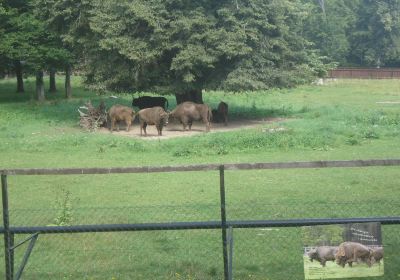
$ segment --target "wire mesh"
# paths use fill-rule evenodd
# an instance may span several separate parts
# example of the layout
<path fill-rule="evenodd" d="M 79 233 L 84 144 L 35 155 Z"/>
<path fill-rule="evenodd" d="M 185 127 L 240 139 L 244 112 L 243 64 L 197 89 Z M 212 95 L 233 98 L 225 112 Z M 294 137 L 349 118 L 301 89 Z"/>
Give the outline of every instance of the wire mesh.
<path fill-rule="evenodd" d="M 10 221 L 11 227 L 97 225 L 116 224 L 221 221 L 218 171 L 173 173 L 93 175 L 75 176 L 9 176 Z M 163 230 L 159 231 L 41 234 L 25 269 L 23 279 L 224 279 L 221 233 L 221 229 L 197 229 L 193 230 Z M 225 171 L 227 220 L 270 220 L 316 218 L 335 218 L 400 216 L 399 188 L 400 174 L 397 167 L 354 168 L 271 170 Z M 302 228 L 235 228 L 233 232 L 233 279 L 304 279 Z M 385 250 L 384 269 L 384 279 L 398 279 L 400 259 L 396 251 L 400 248 L 399 225 L 388 225 L 382 227 Z M 24 244 L 15 250 L 15 271 L 20 263 L 28 244 Z M 27 238 L 26 234 L 15 234 L 15 244 Z M 0 244 L 0 261 L 4 262 L 4 244 Z M 4 275 L 4 265 L 0 265 L 0 273 Z"/>

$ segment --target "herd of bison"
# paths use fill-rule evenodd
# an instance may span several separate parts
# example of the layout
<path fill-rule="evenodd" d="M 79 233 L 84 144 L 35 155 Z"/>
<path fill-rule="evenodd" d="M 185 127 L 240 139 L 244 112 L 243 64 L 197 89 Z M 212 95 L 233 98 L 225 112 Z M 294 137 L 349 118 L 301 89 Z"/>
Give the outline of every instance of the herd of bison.
<path fill-rule="evenodd" d="M 380 264 L 381 259 L 383 259 L 383 247 L 368 247 L 360 243 L 354 242 L 344 242 L 337 246 L 322 246 L 311 249 L 307 254 L 310 260 L 311 261 L 315 260 L 319 261 L 322 266 L 325 267 L 327 261 L 335 261 L 339 265 L 343 267 L 347 264 L 352 267 L 353 262 L 360 262 L 366 263 L 370 268 L 374 262 Z"/>
<path fill-rule="evenodd" d="M 128 132 L 137 115 L 140 125 L 140 135 L 147 135 L 146 129 L 148 125 L 155 125 L 159 136 L 162 136 L 162 128 L 168 124 L 169 120 L 179 121 L 183 126 L 183 130 L 191 129 L 193 121 L 201 121 L 205 124 L 207 133 L 210 131 L 210 125 L 211 121 L 216 122 L 223 122 L 227 126 L 228 118 L 228 104 L 221 101 L 216 109 L 212 110 L 207 104 L 199 104 L 192 102 L 184 102 L 176 106 L 171 112 L 165 110 L 168 108 L 168 102 L 166 98 L 160 97 L 143 96 L 138 98 L 134 98 L 132 102 L 132 107 L 138 107 L 139 111 L 135 112 L 132 108 L 118 104 L 114 105 L 109 109 L 108 114 L 111 124 L 110 128 L 111 132 L 116 128 L 119 130 L 118 122 L 124 122 L 126 125 L 126 129 Z"/>

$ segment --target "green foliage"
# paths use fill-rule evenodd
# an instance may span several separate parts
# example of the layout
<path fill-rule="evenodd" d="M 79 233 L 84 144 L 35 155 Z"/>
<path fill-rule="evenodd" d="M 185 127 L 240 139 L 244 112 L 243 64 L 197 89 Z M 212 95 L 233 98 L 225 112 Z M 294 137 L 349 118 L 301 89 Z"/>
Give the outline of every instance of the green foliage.
<path fill-rule="evenodd" d="M 91 40 L 83 44 L 87 54 L 85 67 L 87 83 L 102 90 L 110 89 L 117 90 L 152 90 L 181 93 L 196 89 L 211 89 L 222 88 L 236 91 L 246 89 L 250 90 L 274 87 L 285 87 L 307 82 L 321 74 L 322 67 L 321 58 L 308 49 L 309 45 L 299 32 L 302 20 L 306 14 L 299 1 L 276 1 L 246 0 L 233 2 L 229 1 L 199 1 L 195 2 L 179 1 L 133 1 L 125 0 L 117 3 L 110 1 L 93 1 L 93 6 L 90 10 L 89 24 Z"/>
<path fill-rule="evenodd" d="M 338 63 L 343 66 L 349 65 L 364 66 L 398 66 L 400 62 L 399 58 L 400 46 L 400 1 L 396 0 L 390 1 L 356 0 L 352 1 L 340 0 L 333 0 L 329 1 L 324 1 L 325 6 L 323 11 L 316 1 L 303 1 L 304 5 L 309 5 L 308 15 L 305 19 L 304 24 L 304 37 L 314 43 L 316 48 L 320 50 L 321 54 Z"/>
<path fill-rule="evenodd" d="M 336 246 L 343 242 L 343 227 L 339 225 L 325 225 L 323 226 L 302 227 L 302 233 L 303 241 L 305 246 Z"/>
<path fill-rule="evenodd" d="M 385 65 L 390 66 L 399 65 L 400 47 L 400 19 L 399 15 L 400 9 L 400 0 L 382 1 L 363 0 L 357 10 L 358 17 L 355 26 L 355 30 L 350 38 L 352 47 L 350 54 L 349 61 L 357 64 L 373 66 L 380 66 Z"/>
<path fill-rule="evenodd" d="M 8 5 L 6 14 L 2 19 L 1 24 L 3 31 L 0 35 L 0 54 L 11 60 L 23 61 L 25 64 L 24 66 L 26 71 L 30 70 L 37 70 L 46 68 L 51 65 L 62 66 L 70 59 L 70 55 L 68 51 L 60 47 L 60 42 L 56 34 L 49 31 L 46 23 L 36 16 L 35 9 L 30 1 L 26 1 L 21 8 L 18 9 Z"/>
<path fill-rule="evenodd" d="M 60 226 L 67 226 L 72 225 L 73 219 L 73 212 L 71 198 L 71 192 L 62 188 L 61 188 L 57 197 L 56 196 L 55 205 L 57 209 L 57 216 L 54 221 L 55 225 Z"/>

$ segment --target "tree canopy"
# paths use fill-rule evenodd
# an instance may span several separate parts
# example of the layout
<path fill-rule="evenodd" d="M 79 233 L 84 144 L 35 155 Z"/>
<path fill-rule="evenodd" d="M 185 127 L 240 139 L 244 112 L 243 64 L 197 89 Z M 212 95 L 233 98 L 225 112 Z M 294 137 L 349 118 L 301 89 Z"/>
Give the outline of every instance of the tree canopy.
<path fill-rule="evenodd" d="M 152 90 L 159 92 L 179 94 L 198 93 L 203 89 L 220 89 L 232 91 L 265 89 L 273 87 L 289 87 L 310 81 L 325 74 L 334 63 L 344 66 L 400 66 L 400 0 L 334 0 L 326 1 L 304 0 L 201 0 L 197 1 L 181 0 L 123 0 L 119 1 L 103 0 L 1 0 L 0 8 L 0 71 L 15 71 L 34 72 L 39 70 L 62 69 L 68 72 L 71 66 L 81 71 L 87 85 L 97 90 L 136 91 Z"/>

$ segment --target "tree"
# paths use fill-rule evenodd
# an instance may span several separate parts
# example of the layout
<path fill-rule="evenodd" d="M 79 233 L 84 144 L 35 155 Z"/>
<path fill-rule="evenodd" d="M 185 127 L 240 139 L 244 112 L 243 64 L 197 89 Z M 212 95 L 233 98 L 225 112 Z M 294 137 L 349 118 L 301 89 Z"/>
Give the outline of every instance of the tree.
<path fill-rule="evenodd" d="M 27 0 L 20 0 L 16 1 L 5 1 L 0 18 L 3 31 L 0 34 L 0 54 L 13 62 L 17 77 L 18 91 L 23 91 L 22 68 L 22 62 L 24 62 L 25 71 L 35 73 L 36 77 L 37 91 L 37 100 L 44 100 L 43 73 L 44 69 L 50 69 L 58 65 L 66 64 L 64 63 L 69 60 L 69 52 L 61 46 L 59 37 L 55 33 L 51 33 L 44 22 L 38 16 L 38 11 L 39 7 L 35 7 L 34 2 Z"/>
<path fill-rule="evenodd" d="M 126 90 L 152 90 L 160 92 L 172 92 L 176 94 L 178 103 L 187 99 L 202 102 L 201 90 L 221 88 L 231 90 L 254 89 L 262 89 L 274 86 L 290 86 L 307 81 L 318 74 L 313 67 L 319 59 L 318 55 L 311 51 L 308 42 L 301 37 L 299 31 L 302 20 L 306 15 L 299 1 L 256 0 L 220 1 L 203 0 L 199 1 L 175 0 L 143 0 L 105 1 L 95 0 L 90 11 L 89 23 L 91 39 L 84 44 L 85 56 L 86 82 L 101 89 Z"/>
<path fill-rule="evenodd" d="M 302 227 L 302 236 L 303 242 L 305 246 L 336 246 L 344 241 L 343 236 L 344 229 L 342 225 L 325 225 L 323 226 L 312 226 Z"/>
<path fill-rule="evenodd" d="M 57 34 L 57 41 L 58 47 L 64 50 L 67 55 L 62 61 L 56 61 L 50 62 L 50 75 L 51 73 L 51 69 L 63 68 L 65 72 L 65 94 L 66 98 L 70 98 L 72 95 L 71 84 L 71 77 L 72 65 L 82 59 L 83 55 L 83 50 L 82 46 L 83 42 L 87 42 L 87 46 L 91 40 L 90 35 L 90 31 L 88 21 L 88 12 L 91 5 L 89 0 L 31 0 L 35 2 L 36 14 L 46 25 L 49 31 L 54 34 Z"/>
<path fill-rule="evenodd" d="M 15 18 L 18 18 L 18 12 L 23 10 L 21 7 L 21 1 L 9 2 L 11 1 L 0 2 L 0 55 L 3 61 L 5 61 L 7 65 L 12 65 L 16 74 L 17 80 L 17 92 L 24 92 L 23 76 L 21 59 L 21 55 L 24 51 L 22 45 L 20 51 L 16 50 L 15 47 L 18 43 L 18 33 L 14 33 L 18 28 L 13 25 Z"/>
<path fill-rule="evenodd" d="M 400 4 L 400 0 L 362 0 L 359 5 L 357 11 L 358 16 L 354 31 L 350 39 L 351 45 L 351 51 L 348 58 L 350 62 L 360 65 L 377 66 L 381 66 L 386 65 L 391 66 L 400 65 Z"/>
<path fill-rule="evenodd" d="M 308 0 L 303 0 L 304 4 L 309 6 L 308 15 L 304 22 L 303 32 L 303 36 L 313 43 L 316 48 L 320 51 L 321 55 L 328 57 L 330 61 L 338 62 L 341 65 L 346 65 L 351 46 L 350 45 L 351 34 L 357 20 L 357 10 L 360 4 L 359 0 L 350 1 L 342 0 L 318 1 L 311 2 Z"/>

